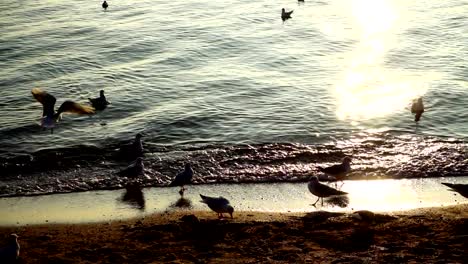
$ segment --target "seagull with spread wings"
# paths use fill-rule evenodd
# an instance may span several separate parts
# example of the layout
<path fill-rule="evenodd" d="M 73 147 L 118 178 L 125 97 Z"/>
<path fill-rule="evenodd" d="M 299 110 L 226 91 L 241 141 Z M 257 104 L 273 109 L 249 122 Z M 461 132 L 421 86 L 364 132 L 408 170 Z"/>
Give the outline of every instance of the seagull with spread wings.
<path fill-rule="evenodd" d="M 41 121 L 41 126 L 45 129 L 50 128 L 52 134 L 56 123 L 60 121 L 62 113 L 73 113 L 81 115 L 87 115 L 94 114 L 95 112 L 93 107 L 81 104 L 68 100 L 62 103 L 56 112 L 55 109 L 56 98 L 52 95 L 38 88 L 33 88 L 31 92 L 33 96 L 37 101 L 41 103 L 43 107 L 43 111 Z"/>

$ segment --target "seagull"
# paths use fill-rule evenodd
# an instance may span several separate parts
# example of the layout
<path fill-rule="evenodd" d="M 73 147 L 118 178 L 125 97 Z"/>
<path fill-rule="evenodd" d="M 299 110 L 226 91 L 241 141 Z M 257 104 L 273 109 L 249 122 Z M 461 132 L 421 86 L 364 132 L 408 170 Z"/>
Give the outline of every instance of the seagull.
<path fill-rule="evenodd" d="M 105 9 L 103 10 L 107 10 L 108 6 L 108 4 L 105 0 L 102 4 L 102 7 Z"/>
<path fill-rule="evenodd" d="M 60 121 L 62 113 L 67 113 L 65 112 L 73 113 L 81 115 L 89 115 L 95 113 L 94 108 L 71 101 L 66 101 L 61 105 L 57 111 L 53 110 L 56 102 L 56 98 L 50 94 L 38 88 L 33 88 L 31 92 L 34 98 L 43 105 L 43 111 L 41 121 L 41 125 L 44 129 L 51 128 L 51 135 L 53 132 L 53 128 L 55 127 L 56 123 Z"/>
<path fill-rule="evenodd" d="M 348 193 L 333 188 L 319 182 L 318 178 L 316 176 L 312 176 L 308 184 L 308 188 L 310 192 L 314 195 L 318 197 L 317 201 L 313 204 L 312 204 L 315 208 L 316 203 L 320 200 L 321 197 L 322 201 L 321 203 L 323 207 L 323 198 L 333 196 L 340 195 L 344 195 Z"/>
<path fill-rule="evenodd" d="M 108 102 L 104 94 L 104 90 L 100 90 L 100 96 L 96 98 L 88 98 L 92 106 L 97 110 L 103 110 L 111 103 L 109 102 Z"/>
<path fill-rule="evenodd" d="M 10 234 L 7 245 L 5 247 L 1 248 L 0 249 L 0 263 L 16 263 L 17 258 L 19 257 L 20 247 L 20 246 L 17 239 L 18 239 L 18 235 L 14 234 Z"/>
<path fill-rule="evenodd" d="M 202 201 L 199 201 L 206 204 L 207 204 L 209 208 L 217 213 L 219 219 L 224 218 L 223 213 L 229 213 L 232 219 L 233 217 L 234 208 L 230 205 L 228 200 L 225 198 L 221 197 L 215 198 L 217 197 L 210 197 L 200 194 Z"/>
<path fill-rule="evenodd" d="M 338 181 L 343 181 L 346 176 L 351 170 L 350 164 L 351 162 L 351 158 L 349 157 L 345 157 L 342 162 L 341 164 L 338 164 L 327 167 L 326 168 L 318 167 L 317 168 L 319 171 L 324 173 L 335 178 Z"/>
<path fill-rule="evenodd" d="M 187 163 L 186 162 L 184 171 L 177 174 L 173 181 L 169 184 L 170 188 L 172 186 L 181 186 L 181 190 L 179 192 L 180 195 L 183 196 L 185 189 L 184 185 L 190 184 L 193 177 L 193 171 L 190 163 Z"/>
<path fill-rule="evenodd" d="M 124 176 L 130 178 L 135 178 L 143 174 L 144 172 L 144 168 L 143 159 L 142 157 L 138 157 L 137 159 L 124 169 L 118 172 L 119 177 L 120 176 Z"/>
<path fill-rule="evenodd" d="M 463 197 L 468 198 L 468 184 L 459 184 L 445 183 L 441 183 L 444 185 L 452 189 L 449 190 L 452 191 L 457 192 L 463 196 Z"/>
<path fill-rule="evenodd" d="M 411 113 L 415 114 L 415 122 L 417 122 L 419 121 L 421 117 L 424 112 L 424 107 L 422 99 L 422 97 L 417 98 L 419 99 L 414 99 L 411 108 Z"/>
<path fill-rule="evenodd" d="M 141 138 L 144 136 L 140 133 L 137 133 L 133 142 L 128 144 L 122 145 L 119 150 L 119 154 L 123 157 L 128 160 L 133 160 L 138 157 L 142 157 L 143 155 L 143 147 Z"/>
<path fill-rule="evenodd" d="M 283 21 L 284 21 L 291 18 L 291 14 L 293 13 L 293 10 L 286 12 L 284 8 L 282 8 L 282 12 L 281 17 Z"/>

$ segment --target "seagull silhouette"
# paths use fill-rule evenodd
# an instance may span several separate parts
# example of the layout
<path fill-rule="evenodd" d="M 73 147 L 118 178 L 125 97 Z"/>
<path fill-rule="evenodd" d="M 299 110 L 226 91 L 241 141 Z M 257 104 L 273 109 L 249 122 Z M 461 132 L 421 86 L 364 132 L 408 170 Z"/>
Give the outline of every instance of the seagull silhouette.
<path fill-rule="evenodd" d="M 73 113 L 81 115 L 90 115 L 95 113 L 94 109 L 90 106 L 84 105 L 70 101 L 65 101 L 56 112 L 54 108 L 56 102 L 56 98 L 52 95 L 38 88 L 33 88 L 31 92 L 34 98 L 43 105 L 43 111 L 41 121 L 41 126 L 45 129 L 50 128 L 52 133 L 56 123 L 60 121 L 62 113 Z"/>
<path fill-rule="evenodd" d="M 190 184 L 194 174 L 190 163 L 187 163 L 186 162 L 184 171 L 183 171 L 176 175 L 176 176 L 173 181 L 168 185 L 171 186 L 181 186 L 181 190 L 179 192 L 180 195 L 183 196 L 185 189 L 184 185 Z"/>
<path fill-rule="evenodd" d="M 104 94 L 104 90 L 100 90 L 100 96 L 96 98 L 88 98 L 88 99 L 93 107 L 97 110 L 103 110 L 111 103 L 109 102 L 108 102 Z"/>
<path fill-rule="evenodd" d="M 107 10 L 108 6 L 108 4 L 105 0 L 102 4 L 102 8 L 104 8 L 104 10 Z"/>
<path fill-rule="evenodd" d="M 424 106 L 423 101 L 421 96 L 420 98 L 416 99 L 414 99 L 411 108 L 411 113 L 415 114 L 415 122 L 417 122 L 419 121 L 421 117 L 424 112 Z"/>
<path fill-rule="evenodd" d="M 463 196 L 463 197 L 468 198 L 468 184 L 459 184 L 445 183 L 441 183 L 444 185 L 450 188 L 451 191 L 457 192 Z"/>
<path fill-rule="evenodd" d="M 200 201 L 200 202 L 207 204 L 209 208 L 218 214 L 218 218 L 224 218 L 223 213 L 229 213 L 232 219 L 233 217 L 234 208 L 230 205 L 230 202 L 225 198 L 221 197 L 215 198 L 217 197 L 211 197 L 200 194 L 202 201 Z"/>
<path fill-rule="evenodd" d="M 133 160 L 139 157 L 143 157 L 143 151 L 144 151 L 142 142 L 141 138 L 144 136 L 140 133 L 137 133 L 133 142 L 126 144 L 121 146 L 119 150 L 119 155 L 124 159 L 129 160 Z"/>
<path fill-rule="evenodd" d="M 5 247 L 1 248 L 0 249 L 0 263 L 16 263 L 16 261 L 19 256 L 20 250 L 20 246 L 18 242 L 18 236 L 15 234 L 10 234 L 7 245 Z"/>
<path fill-rule="evenodd" d="M 351 161 L 351 157 L 344 157 L 342 163 L 340 164 L 333 165 L 325 168 L 319 167 L 317 167 L 318 170 L 334 178 L 338 181 L 343 181 L 351 170 L 351 166 L 350 165 Z"/>
<path fill-rule="evenodd" d="M 312 176 L 308 184 L 308 188 L 310 192 L 314 195 L 318 197 L 317 201 L 313 204 L 311 204 L 315 207 L 317 202 L 321 199 L 322 199 L 321 203 L 323 207 L 323 198 L 330 197 L 330 196 L 343 195 L 347 194 L 348 193 L 333 188 L 319 182 L 318 178 L 316 176 Z"/>
<path fill-rule="evenodd" d="M 137 159 L 124 169 L 118 172 L 119 177 L 120 176 L 124 176 L 130 178 L 136 178 L 144 173 L 144 168 L 143 159 L 142 157 L 138 157 Z"/>
<path fill-rule="evenodd" d="M 293 13 L 293 10 L 286 12 L 284 8 L 282 8 L 281 19 L 282 17 L 283 22 L 286 20 L 291 18 L 291 14 Z"/>

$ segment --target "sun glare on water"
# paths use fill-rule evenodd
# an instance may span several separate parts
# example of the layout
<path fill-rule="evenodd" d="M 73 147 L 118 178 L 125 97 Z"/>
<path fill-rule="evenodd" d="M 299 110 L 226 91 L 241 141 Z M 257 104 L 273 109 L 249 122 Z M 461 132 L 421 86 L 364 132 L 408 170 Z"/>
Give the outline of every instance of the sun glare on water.
<path fill-rule="evenodd" d="M 398 44 L 395 33 L 401 28 L 403 15 L 394 4 L 399 2 L 384 0 L 355 0 L 349 2 L 349 9 L 354 39 L 358 39 L 358 43 L 348 55 L 345 61 L 344 70 L 335 86 L 337 97 L 337 115 L 339 119 L 361 120 L 382 117 L 405 109 L 414 97 L 423 95 L 427 89 L 427 78 L 410 72 L 384 67 L 385 57 L 390 49 Z"/>

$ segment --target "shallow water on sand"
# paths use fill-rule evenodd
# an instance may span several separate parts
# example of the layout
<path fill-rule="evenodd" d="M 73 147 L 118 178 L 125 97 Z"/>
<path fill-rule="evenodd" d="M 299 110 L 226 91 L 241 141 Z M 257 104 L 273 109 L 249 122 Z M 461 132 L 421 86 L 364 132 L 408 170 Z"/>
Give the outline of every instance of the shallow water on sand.
<path fill-rule="evenodd" d="M 468 174 L 466 140 L 468 135 L 467 88 L 468 2 L 455 0 L 415 2 L 382 0 L 312 1 L 299 5 L 294 1 L 221 1 L 190 0 L 181 2 L 155 0 L 110 2 L 108 11 L 101 10 L 100 4 L 81 0 L 64 3 L 60 1 L 7 1 L 0 2 L 0 196 L 121 188 L 126 181 L 115 177 L 114 172 L 128 164 L 112 157 L 118 145 L 132 138 L 137 131 L 145 134 L 147 179 L 142 182 L 146 187 L 166 185 L 185 162 L 191 161 L 199 174 L 195 183 L 281 181 L 303 181 L 314 168 L 338 162 L 346 155 L 353 156 L 353 178 L 399 177 L 433 177 Z M 52 135 L 37 125 L 42 106 L 32 98 L 30 91 L 33 87 L 41 87 L 57 97 L 57 105 L 68 99 L 85 102 L 103 88 L 112 103 L 107 109 L 91 117 L 66 116 Z M 418 126 L 414 122 L 407 105 L 416 96 L 424 96 L 426 110 Z M 293 18 L 283 23 L 279 15 L 282 7 L 294 10 Z"/>
<path fill-rule="evenodd" d="M 117 220 L 124 219 L 169 211 L 189 211 L 209 210 L 207 206 L 201 203 L 199 193 L 215 197 L 222 196 L 228 199 L 236 211 L 273 212 L 308 212 L 317 210 L 338 211 L 344 211 L 369 210 L 377 212 L 386 212 L 428 207 L 445 206 L 468 202 L 465 198 L 448 190 L 440 182 L 462 183 L 468 181 L 467 177 L 449 177 L 445 178 L 357 181 L 346 181 L 341 190 L 350 193 L 342 199 L 335 200 L 326 199 L 323 206 L 319 203 L 314 207 L 310 205 L 316 201 L 316 197 L 309 192 L 305 183 L 234 184 L 221 184 L 190 186 L 183 200 L 179 196 L 177 188 L 148 188 L 142 189 L 141 197 L 134 191 L 119 190 L 111 191 L 99 191 L 26 197 L 0 198 L 0 208 L 8 208 L 0 220 L 0 225 L 19 225 L 49 223 L 78 223 Z"/>

